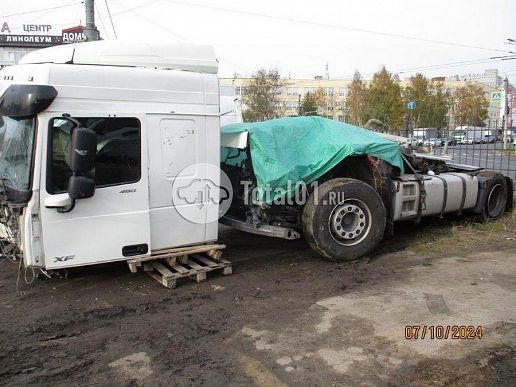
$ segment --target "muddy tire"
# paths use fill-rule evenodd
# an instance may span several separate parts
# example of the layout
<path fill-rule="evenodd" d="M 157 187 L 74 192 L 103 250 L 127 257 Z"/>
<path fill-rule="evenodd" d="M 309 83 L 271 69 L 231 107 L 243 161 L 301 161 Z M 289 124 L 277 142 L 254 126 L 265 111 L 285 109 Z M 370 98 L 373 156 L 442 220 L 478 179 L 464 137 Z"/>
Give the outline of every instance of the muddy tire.
<path fill-rule="evenodd" d="M 328 181 L 319 186 L 311 195 L 304 207 L 302 217 L 303 231 L 306 239 L 312 249 L 322 256 L 332 260 L 343 262 L 358 258 L 372 251 L 383 237 L 386 221 L 386 210 L 378 193 L 370 186 L 359 180 L 344 178 L 339 178 Z"/>
<path fill-rule="evenodd" d="M 507 181 L 502 174 L 490 171 L 483 171 L 478 174 L 478 176 L 489 178 L 486 182 L 487 187 L 486 188 L 487 194 L 485 196 L 479 216 L 481 222 L 485 223 L 491 220 L 495 220 L 501 217 L 505 211 L 508 192 Z"/>

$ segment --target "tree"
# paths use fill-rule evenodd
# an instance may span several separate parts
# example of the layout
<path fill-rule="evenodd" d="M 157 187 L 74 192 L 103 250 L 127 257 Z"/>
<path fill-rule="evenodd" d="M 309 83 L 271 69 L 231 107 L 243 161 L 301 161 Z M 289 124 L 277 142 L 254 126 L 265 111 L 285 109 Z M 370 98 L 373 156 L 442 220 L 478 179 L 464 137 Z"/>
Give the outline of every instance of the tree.
<path fill-rule="evenodd" d="M 388 131 L 392 132 L 400 128 L 403 122 L 404 112 L 404 107 L 401 95 L 401 88 L 398 82 L 393 79 L 391 74 L 383 66 L 381 70 L 374 74 L 372 81 L 364 96 L 364 101 L 365 119 L 363 120 L 374 118 L 382 121 L 386 127 Z"/>
<path fill-rule="evenodd" d="M 242 101 L 245 106 L 243 113 L 243 117 L 245 122 L 261 121 L 278 117 L 281 115 L 280 100 L 279 96 L 281 88 L 285 85 L 281 79 L 277 69 L 264 70 L 266 69 L 259 69 L 252 77 L 246 85 L 243 92 Z"/>
<path fill-rule="evenodd" d="M 411 77 L 408 86 L 403 91 L 404 100 L 405 104 L 412 101 L 416 103 L 416 108 L 411 112 L 414 128 L 427 127 L 426 122 L 429 115 L 430 83 L 424 75 L 418 73 L 415 77 Z"/>
<path fill-rule="evenodd" d="M 450 96 L 445 91 L 443 82 L 432 82 L 430 84 L 430 94 L 428 100 L 428 109 L 426 113 L 423 117 L 424 123 L 424 127 L 434 127 L 438 129 L 441 129 L 446 126 L 446 116 L 449 110 Z"/>
<path fill-rule="evenodd" d="M 319 112 L 326 104 L 327 99 L 322 88 L 318 88 L 313 92 L 307 92 L 304 96 L 301 102 L 300 111 L 300 116 L 310 116 L 319 115 Z"/>
<path fill-rule="evenodd" d="M 444 92 L 443 83 L 439 82 L 429 81 L 423 74 L 418 74 L 411 78 L 408 86 L 404 89 L 403 94 L 405 104 L 413 100 L 416 104 L 416 109 L 412 110 L 413 128 L 427 127 L 431 127 L 440 129 L 446 125 L 446 116 L 448 109 L 448 95 Z"/>
<path fill-rule="evenodd" d="M 361 74 L 356 70 L 353 77 L 353 81 L 350 83 L 348 94 L 346 98 L 346 113 L 350 118 L 350 123 L 355 125 L 362 126 L 363 122 L 362 119 L 364 115 L 364 97 L 366 89 L 364 84 L 361 78 Z"/>
<path fill-rule="evenodd" d="M 460 125 L 484 126 L 485 124 L 484 120 L 487 118 L 488 114 L 487 110 L 489 103 L 483 96 L 484 92 L 481 86 L 471 83 L 467 83 L 465 86 L 457 88 L 454 94 L 455 103 L 454 108 L 455 121 Z"/>

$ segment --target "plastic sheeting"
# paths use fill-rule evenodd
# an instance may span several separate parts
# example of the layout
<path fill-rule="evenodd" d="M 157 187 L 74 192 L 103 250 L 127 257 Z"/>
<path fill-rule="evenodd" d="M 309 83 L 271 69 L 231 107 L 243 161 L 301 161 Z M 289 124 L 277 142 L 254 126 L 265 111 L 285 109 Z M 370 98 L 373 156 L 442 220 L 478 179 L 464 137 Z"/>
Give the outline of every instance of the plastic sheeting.
<path fill-rule="evenodd" d="M 403 164 L 400 148 L 397 143 L 383 138 L 372 131 L 348 124 L 319 117 L 291 117 L 251 123 L 241 123 L 226 125 L 221 128 L 221 133 L 237 133 L 247 131 L 249 135 L 250 150 L 253 167 L 257 182 L 259 200 L 269 202 L 279 197 L 291 195 L 299 182 L 309 184 L 321 177 L 349 155 L 370 155 L 383 160 L 398 168 L 403 174 Z M 222 147 L 221 162 L 231 165 L 240 165 L 244 154 L 235 149 Z M 265 194 L 272 191 L 273 195 L 269 197 Z"/>

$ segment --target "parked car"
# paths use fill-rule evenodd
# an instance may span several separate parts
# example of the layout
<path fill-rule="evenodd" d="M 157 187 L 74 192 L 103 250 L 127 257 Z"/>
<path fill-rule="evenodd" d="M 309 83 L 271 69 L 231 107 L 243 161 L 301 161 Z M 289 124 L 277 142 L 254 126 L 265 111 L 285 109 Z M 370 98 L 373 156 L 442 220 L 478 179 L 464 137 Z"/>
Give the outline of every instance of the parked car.
<path fill-rule="evenodd" d="M 483 142 L 486 143 L 495 143 L 497 140 L 496 136 L 490 135 L 486 135 Z"/>
<path fill-rule="evenodd" d="M 423 137 L 412 137 L 409 141 L 409 145 L 414 146 L 422 146 L 424 145 L 424 141 Z"/>
<path fill-rule="evenodd" d="M 443 140 L 438 138 L 431 138 L 424 141 L 424 145 L 427 146 L 439 147 L 444 145 Z"/>

